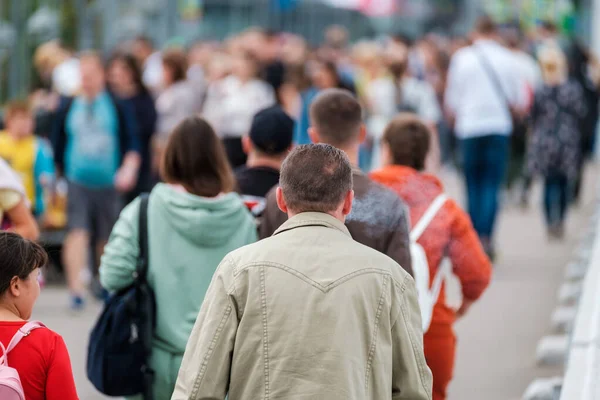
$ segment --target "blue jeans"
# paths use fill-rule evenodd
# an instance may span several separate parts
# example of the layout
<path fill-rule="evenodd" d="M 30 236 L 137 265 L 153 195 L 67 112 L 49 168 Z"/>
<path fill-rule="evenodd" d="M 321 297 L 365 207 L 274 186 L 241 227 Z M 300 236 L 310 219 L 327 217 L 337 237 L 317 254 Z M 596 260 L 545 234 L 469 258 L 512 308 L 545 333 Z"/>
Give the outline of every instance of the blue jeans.
<path fill-rule="evenodd" d="M 468 209 L 475 229 L 482 239 L 491 239 L 498 210 L 498 202 L 499 190 L 503 181 L 508 160 L 509 136 L 495 134 L 462 140 L 462 149 L 464 161 L 464 171 L 466 179 L 468 202 Z"/>
<path fill-rule="evenodd" d="M 569 199 L 569 189 L 567 177 L 558 171 L 552 171 L 545 179 L 544 200 L 544 208 L 546 220 L 549 227 L 559 224 L 562 224 L 565 218 L 567 208 Z"/>

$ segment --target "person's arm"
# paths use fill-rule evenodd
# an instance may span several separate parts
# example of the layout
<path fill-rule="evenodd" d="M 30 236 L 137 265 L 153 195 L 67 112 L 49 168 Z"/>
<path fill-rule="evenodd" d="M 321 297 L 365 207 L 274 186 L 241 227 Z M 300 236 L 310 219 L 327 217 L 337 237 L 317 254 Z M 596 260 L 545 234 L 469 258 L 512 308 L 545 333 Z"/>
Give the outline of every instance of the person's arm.
<path fill-rule="evenodd" d="M 23 195 L 13 190 L 0 190 L 0 209 L 4 210 L 10 220 L 12 227 L 9 229 L 27 239 L 33 240 L 37 240 L 39 236 L 39 229 L 37 223 L 32 214 L 27 204 Z"/>
<path fill-rule="evenodd" d="M 172 398 L 172 400 L 224 400 L 228 392 L 232 357 L 240 316 L 237 303 L 234 297 L 235 292 L 232 261 L 229 257 L 225 257 L 218 268 L 209 287 L 187 345 Z"/>
<path fill-rule="evenodd" d="M 395 261 L 407 272 L 411 275 L 413 274 L 411 257 L 410 252 L 410 226 L 408 209 L 402 200 L 399 197 L 391 210 L 396 210 L 395 220 L 393 225 L 391 234 L 384 253 Z"/>
<path fill-rule="evenodd" d="M 448 249 L 449 258 L 453 266 L 454 273 L 460 281 L 463 294 L 463 304 L 457 313 L 459 317 L 463 316 L 474 302 L 478 300 L 490 283 L 492 272 L 491 262 L 485 252 L 468 216 L 458 205 L 452 201 L 448 204 L 448 208 L 452 207 L 452 211 L 455 216 L 451 228 L 451 240 Z"/>
<path fill-rule="evenodd" d="M 422 325 L 417 293 L 414 280 L 407 275 L 403 282 L 393 282 L 397 293 L 395 303 L 392 309 L 396 319 L 392 323 L 392 400 L 432 400 L 432 385 L 433 381 L 431 372 L 427 365 L 424 354 Z"/>
<path fill-rule="evenodd" d="M 62 175 L 64 172 L 64 159 L 67 141 L 66 126 L 66 121 L 69 109 L 73 100 L 69 98 L 62 98 L 55 120 L 51 137 L 51 141 L 54 153 L 55 162 L 58 169 L 58 173 Z"/>
<path fill-rule="evenodd" d="M 45 395 L 46 400 L 79 400 L 76 390 L 69 353 L 62 337 L 56 335 L 55 344 L 48 370 L 47 375 Z"/>
<path fill-rule="evenodd" d="M 122 163 L 115 177 L 115 187 L 121 192 L 129 192 L 135 187 L 141 162 L 141 158 L 139 152 L 140 147 L 137 126 L 134 116 L 134 112 L 128 103 L 114 101 L 117 107 L 119 119 L 119 131 L 120 143 L 123 154 L 123 158 Z"/>
<path fill-rule="evenodd" d="M 100 281 L 103 287 L 110 291 L 118 291 L 132 284 L 134 279 L 133 277 L 136 267 L 139 253 L 138 236 L 138 219 L 139 215 L 140 201 L 136 199 L 122 211 L 117 222 L 113 228 L 108 242 L 104 249 L 99 270 Z"/>

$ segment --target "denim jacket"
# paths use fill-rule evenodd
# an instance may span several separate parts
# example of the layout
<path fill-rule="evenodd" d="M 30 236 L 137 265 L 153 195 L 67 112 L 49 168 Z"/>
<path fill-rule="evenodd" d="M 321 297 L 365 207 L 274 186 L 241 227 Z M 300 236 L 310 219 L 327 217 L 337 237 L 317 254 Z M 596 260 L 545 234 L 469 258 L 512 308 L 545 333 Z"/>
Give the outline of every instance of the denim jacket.
<path fill-rule="evenodd" d="M 398 264 L 388 257 L 353 240 L 343 223 L 324 213 L 302 213 L 290 219 L 279 228 L 272 237 L 232 252 L 224 259 L 214 276 L 187 346 L 173 398 L 177 400 L 224 399 L 227 394 L 230 400 L 287 399 L 378 400 L 395 399 L 420 400 L 431 399 L 432 378 L 424 357 L 421 324 L 414 281 Z"/>

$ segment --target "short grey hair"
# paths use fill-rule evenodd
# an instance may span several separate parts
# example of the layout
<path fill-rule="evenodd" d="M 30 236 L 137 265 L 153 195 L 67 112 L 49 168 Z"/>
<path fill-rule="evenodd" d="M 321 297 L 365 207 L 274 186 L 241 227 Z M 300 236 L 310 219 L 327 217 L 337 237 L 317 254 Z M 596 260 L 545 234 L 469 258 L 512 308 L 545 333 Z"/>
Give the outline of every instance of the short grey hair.
<path fill-rule="evenodd" d="M 330 145 L 324 144 L 310 144 L 296 147 L 288 156 L 283 163 L 281 170 L 280 184 L 287 207 L 295 213 L 308 212 L 332 212 L 338 209 L 347 194 L 353 188 L 352 167 L 346 153 Z"/>

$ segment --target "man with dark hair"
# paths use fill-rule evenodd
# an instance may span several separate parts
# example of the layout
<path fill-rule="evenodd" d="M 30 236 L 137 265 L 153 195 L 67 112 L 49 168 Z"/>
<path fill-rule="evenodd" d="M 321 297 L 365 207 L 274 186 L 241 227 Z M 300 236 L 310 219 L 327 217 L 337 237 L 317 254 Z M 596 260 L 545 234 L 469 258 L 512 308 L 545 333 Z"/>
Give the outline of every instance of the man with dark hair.
<path fill-rule="evenodd" d="M 280 186 L 276 191 L 276 203 L 289 218 L 272 237 L 230 253 L 219 266 L 206 295 L 186 350 L 172 399 L 181 400 L 194 398 L 219 399 L 300 398 L 343 400 L 378 400 L 382 399 L 431 400 L 432 377 L 423 354 L 423 335 L 415 285 L 411 277 L 390 258 L 354 241 L 344 223 L 353 206 L 353 168 L 346 154 L 330 145 L 300 145 L 287 157 L 282 166 Z"/>
<path fill-rule="evenodd" d="M 498 210 L 499 190 L 503 181 L 509 154 L 510 137 L 513 131 L 513 117 L 521 113 L 526 104 L 526 88 L 524 76 L 520 69 L 515 67 L 517 61 L 513 53 L 499 43 L 495 23 L 485 16 L 477 24 L 473 34 L 474 44 L 456 52 L 452 58 L 449 70 L 445 95 L 445 104 L 448 111 L 454 118 L 456 135 L 461 140 L 468 197 L 469 213 L 476 229 L 489 255 L 494 256 L 493 233 Z"/>
<path fill-rule="evenodd" d="M 409 248 L 409 228 L 406 206 L 396 194 L 371 180 L 357 168 L 359 148 L 366 135 L 366 129 L 362 120 L 362 109 L 355 97 L 348 91 L 336 89 L 322 91 L 313 102 L 310 111 L 311 124 L 309 135 L 313 143 L 325 143 L 336 147 L 347 154 L 353 166 L 355 200 L 353 209 L 346 221 L 347 227 L 355 240 L 389 256 L 402 266 L 407 272 L 412 273 L 412 267 Z M 275 192 L 273 191 L 268 195 L 266 208 L 261 222 L 260 235 L 263 239 L 270 236 L 287 220 L 286 214 L 280 211 L 277 205 Z M 304 171 L 309 166 L 302 166 Z"/>
<path fill-rule="evenodd" d="M 266 196 L 271 189 L 279 183 L 281 165 L 293 144 L 294 121 L 280 106 L 274 106 L 261 111 L 254 116 L 249 134 L 241 139 L 244 151 L 248 157 L 246 165 L 236 168 L 235 173 L 239 192 L 250 210 L 257 216 L 261 214 L 264 209 Z"/>

